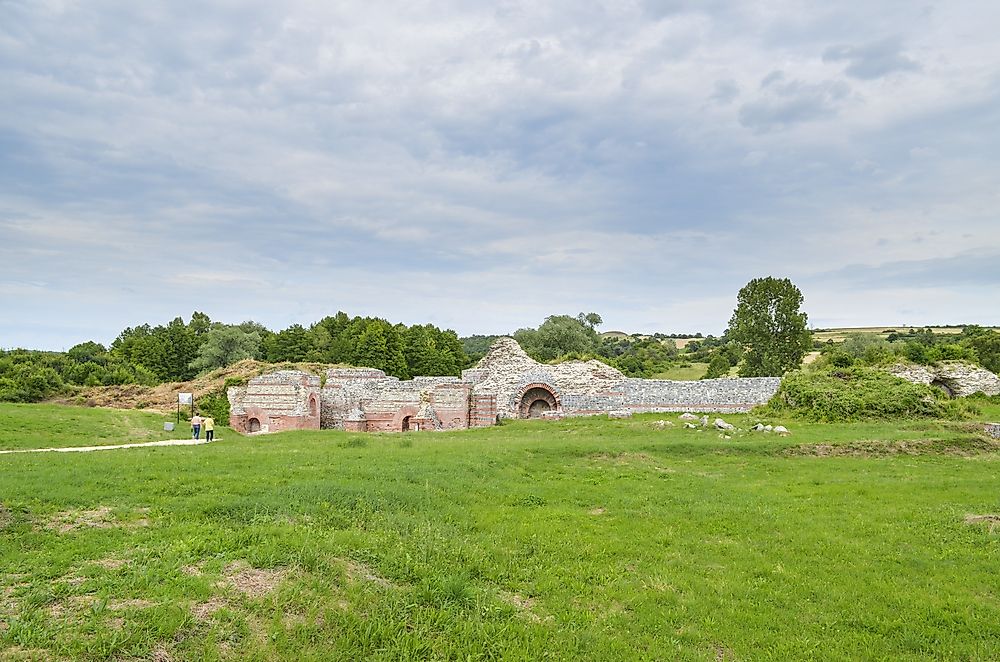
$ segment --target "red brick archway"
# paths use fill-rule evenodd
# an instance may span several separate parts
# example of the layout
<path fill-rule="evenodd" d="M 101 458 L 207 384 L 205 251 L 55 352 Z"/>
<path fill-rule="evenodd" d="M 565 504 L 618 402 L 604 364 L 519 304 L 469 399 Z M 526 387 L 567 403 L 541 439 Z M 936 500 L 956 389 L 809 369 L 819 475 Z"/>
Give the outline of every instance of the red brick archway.
<path fill-rule="evenodd" d="M 560 402 L 555 390 L 550 385 L 539 383 L 533 383 L 526 386 L 522 389 L 518 404 L 518 417 L 523 419 L 530 418 L 540 418 L 545 412 L 559 409 Z"/>
<path fill-rule="evenodd" d="M 395 431 L 411 431 L 413 422 L 417 418 L 418 412 L 417 408 L 412 406 L 403 407 L 394 415 L 391 429 Z"/>

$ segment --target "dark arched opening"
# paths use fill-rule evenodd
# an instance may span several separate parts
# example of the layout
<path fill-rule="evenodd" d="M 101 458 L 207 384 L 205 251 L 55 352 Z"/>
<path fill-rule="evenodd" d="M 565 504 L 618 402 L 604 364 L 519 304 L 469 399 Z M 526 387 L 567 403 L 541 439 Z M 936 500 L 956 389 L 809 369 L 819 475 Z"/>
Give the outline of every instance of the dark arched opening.
<path fill-rule="evenodd" d="M 259 432 L 261 428 L 260 420 L 256 418 L 250 418 L 247 423 L 247 428 L 248 432 Z"/>
<path fill-rule="evenodd" d="M 309 406 L 310 416 L 314 417 L 318 415 L 318 410 L 317 399 L 313 395 L 309 400 Z"/>
<path fill-rule="evenodd" d="M 954 391 L 951 386 L 944 382 L 940 380 L 933 380 L 930 385 L 944 392 L 948 397 L 954 397 Z"/>
<path fill-rule="evenodd" d="M 554 393 L 546 387 L 540 386 L 534 386 L 527 389 L 520 399 L 518 410 L 520 418 L 540 418 L 547 412 L 557 409 L 558 405 L 558 401 Z"/>
<path fill-rule="evenodd" d="M 410 430 L 410 423 L 411 417 L 407 416 L 402 419 L 401 431 L 406 432 Z"/>

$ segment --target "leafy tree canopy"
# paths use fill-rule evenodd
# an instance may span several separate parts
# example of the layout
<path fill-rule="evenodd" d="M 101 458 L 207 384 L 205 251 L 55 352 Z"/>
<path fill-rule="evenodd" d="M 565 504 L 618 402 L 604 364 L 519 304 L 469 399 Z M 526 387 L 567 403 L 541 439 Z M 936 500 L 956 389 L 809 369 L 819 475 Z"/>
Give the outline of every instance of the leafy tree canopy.
<path fill-rule="evenodd" d="M 746 350 L 738 372 L 742 376 L 780 376 L 786 372 L 798 368 L 804 355 L 811 348 L 811 335 L 807 327 L 807 315 L 800 310 L 803 300 L 802 292 L 787 278 L 755 278 L 738 292 L 738 303 L 729 324 L 728 336 Z"/>

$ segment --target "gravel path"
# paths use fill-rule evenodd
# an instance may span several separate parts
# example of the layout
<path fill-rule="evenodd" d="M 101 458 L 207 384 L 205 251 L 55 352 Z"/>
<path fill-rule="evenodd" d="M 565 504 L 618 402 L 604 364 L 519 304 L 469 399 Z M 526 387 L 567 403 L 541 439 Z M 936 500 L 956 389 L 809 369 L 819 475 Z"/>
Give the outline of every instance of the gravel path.
<path fill-rule="evenodd" d="M 113 445 L 53 448 L 31 449 L 0 450 L 0 454 L 27 453 L 50 452 L 87 452 L 118 449 L 149 447 L 172 446 L 182 446 L 203 445 L 210 443 L 204 440 L 184 439 L 172 439 L 159 441 Z"/>

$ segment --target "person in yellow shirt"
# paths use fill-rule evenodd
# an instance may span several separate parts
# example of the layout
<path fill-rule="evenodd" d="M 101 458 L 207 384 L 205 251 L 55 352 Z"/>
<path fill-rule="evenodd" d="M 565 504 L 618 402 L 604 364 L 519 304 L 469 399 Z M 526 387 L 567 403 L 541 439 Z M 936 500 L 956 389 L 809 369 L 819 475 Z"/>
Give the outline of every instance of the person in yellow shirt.
<path fill-rule="evenodd" d="M 209 416 L 204 418 L 202 423 L 205 433 L 206 443 L 214 441 L 214 419 Z"/>

